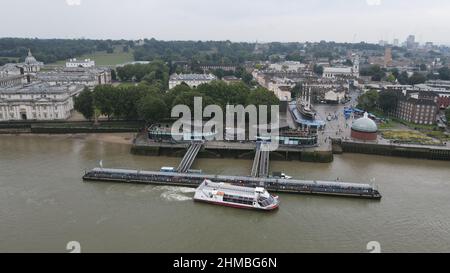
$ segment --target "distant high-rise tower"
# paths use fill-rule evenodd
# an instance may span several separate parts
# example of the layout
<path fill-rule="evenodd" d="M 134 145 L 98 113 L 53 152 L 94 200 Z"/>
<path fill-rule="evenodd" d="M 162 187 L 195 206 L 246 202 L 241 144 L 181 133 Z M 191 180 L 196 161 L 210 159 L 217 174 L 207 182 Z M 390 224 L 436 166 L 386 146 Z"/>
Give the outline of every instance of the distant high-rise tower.
<path fill-rule="evenodd" d="M 416 43 L 415 40 L 415 36 L 413 35 L 409 35 L 406 41 L 406 44 L 407 48 L 414 48 Z"/>
<path fill-rule="evenodd" d="M 393 41 L 393 45 L 397 47 L 399 46 L 399 39 L 394 39 Z"/>
<path fill-rule="evenodd" d="M 391 47 L 387 47 L 385 48 L 384 65 L 385 67 L 389 67 L 392 66 L 392 60 L 393 62 L 392 53 L 392 49 Z"/>

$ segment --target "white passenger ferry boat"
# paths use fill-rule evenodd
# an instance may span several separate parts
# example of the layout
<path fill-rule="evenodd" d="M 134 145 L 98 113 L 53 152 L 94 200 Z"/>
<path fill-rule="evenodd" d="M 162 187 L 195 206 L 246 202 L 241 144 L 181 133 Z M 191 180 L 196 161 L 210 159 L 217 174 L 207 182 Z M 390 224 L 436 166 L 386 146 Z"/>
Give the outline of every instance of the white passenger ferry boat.
<path fill-rule="evenodd" d="M 279 205 L 279 201 L 277 196 L 273 196 L 267 192 L 264 188 L 259 187 L 255 188 L 238 186 L 225 183 L 216 183 L 209 180 L 204 180 L 203 182 L 196 190 L 194 198 L 195 201 L 205 202 L 213 204 L 232 207 L 236 208 L 251 209 L 271 211 L 277 209 Z"/>

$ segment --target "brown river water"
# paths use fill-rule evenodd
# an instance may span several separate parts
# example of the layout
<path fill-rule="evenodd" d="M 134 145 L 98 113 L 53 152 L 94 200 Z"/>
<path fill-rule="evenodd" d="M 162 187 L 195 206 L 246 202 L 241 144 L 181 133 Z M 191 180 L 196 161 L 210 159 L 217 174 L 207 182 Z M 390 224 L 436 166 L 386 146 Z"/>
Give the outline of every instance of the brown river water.
<path fill-rule="evenodd" d="M 2 135 L 0 139 L 0 252 L 67 252 L 66 245 L 69 241 L 79 241 L 82 252 L 368 252 L 365 247 L 370 240 L 380 242 L 382 252 L 450 252 L 450 162 L 433 161 L 351 154 L 338 155 L 332 164 L 293 162 L 271 162 L 271 171 L 283 171 L 296 178 L 346 181 L 377 184 L 383 196 L 381 201 L 346 198 L 280 194 L 281 206 L 274 214 L 220 207 L 192 202 L 193 189 L 172 187 L 91 182 L 83 182 L 81 178 L 85 170 L 96 167 L 101 159 L 105 167 L 156 170 L 163 166 L 177 166 L 181 158 L 135 156 L 129 153 L 130 146 L 112 138 L 80 136 L 20 136 Z M 248 160 L 218 159 L 198 159 L 192 167 L 214 174 L 248 175 L 253 163 Z"/>

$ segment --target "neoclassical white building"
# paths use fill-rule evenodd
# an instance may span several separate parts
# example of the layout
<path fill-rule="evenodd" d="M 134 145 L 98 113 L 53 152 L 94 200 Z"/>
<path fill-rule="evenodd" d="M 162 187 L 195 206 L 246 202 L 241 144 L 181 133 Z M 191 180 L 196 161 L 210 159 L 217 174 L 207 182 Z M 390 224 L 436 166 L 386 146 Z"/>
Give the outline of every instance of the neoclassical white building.
<path fill-rule="evenodd" d="M 66 62 L 66 68 L 75 68 L 79 67 L 90 68 L 95 67 L 95 61 L 90 59 L 78 60 L 75 58 L 71 59 L 68 59 L 70 60 Z"/>
<path fill-rule="evenodd" d="M 323 77 L 325 78 L 334 79 L 340 77 L 346 77 L 346 78 L 350 77 L 354 77 L 359 78 L 360 74 L 359 73 L 360 65 L 359 56 L 355 55 L 354 57 L 353 55 L 353 66 L 351 67 L 325 67 L 323 73 Z"/>
<path fill-rule="evenodd" d="M 65 85 L 53 86 L 44 82 L 36 82 L 30 84 L 14 86 L 4 88 L 0 88 L 0 121 L 23 120 L 63 120 L 69 118 L 74 107 L 74 103 L 73 98 L 81 92 L 85 87 L 81 85 Z"/>
<path fill-rule="evenodd" d="M 286 61 L 282 62 L 270 64 L 269 69 L 270 70 L 278 71 L 279 72 L 283 71 L 290 72 L 297 72 L 301 70 L 306 68 L 306 64 L 302 64 L 301 62 L 291 61 Z"/>
<path fill-rule="evenodd" d="M 37 61 L 33 55 L 32 55 L 30 50 L 29 49 L 28 54 L 23 63 L 12 63 L 4 64 L 6 65 L 0 67 L 0 78 L 3 77 L 21 75 L 34 74 L 40 71 L 44 64 L 41 62 Z"/>
<path fill-rule="evenodd" d="M 32 78 L 40 71 L 43 66 L 43 63 L 36 60 L 29 50 L 28 54 L 23 63 L 9 63 L 4 65 L 0 67 L 0 87 L 4 87 L 18 85 L 24 83 L 31 82 Z"/>
<path fill-rule="evenodd" d="M 169 89 L 171 89 L 178 85 L 182 84 L 183 82 L 187 84 L 189 86 L 193 88 L 194 88 L 202 84 L 208 83 L 212 81 L 217 79 L 215 75 L 209 74 L 174 74 L 170 76 L 169 83 Z"/>
<path fill-rule="evenodd" d="M 339 77 L 359 77 L 359 71 L 358 71 L 353 67 L 326 67 L 324 68 L 323 77 L 326 78 L 333 79 Z"/>
<path fill-rule="evenodd" d="M 20 64 L 19 63 L 19 67 L 23 68 L 23 71 L 24 70 L 22 74 L 27 73 L 35 73 L 40 71 L 44 64 L 42 63 L 44 62 L 38 62 L 35 58 L 31 53 L 31 50 L 28 51 L 28 55 L 25 59 L 24 63 Z"/>
<path fill-rule="evenodd" d="M 52 85 L 77 84 L 84 85 L 90 87 L 94 87 L 98 85 L 107 84 L 111 84 L 111 70 L 107 68 L 100 68 L 94 67 L 90 68 L 78 67 L 72 68 L 66 68 L 58 70 L 42 72 L 36 74 L 36 80 L 47 82 Z"/>
<path fill-rule="evenodd" d="M 25 120 L 63 120 L 69 118 L 74 108 L 74 97 L 78 95 L 85 87 L 94 87 L 98 85 L 111 83 L 111 71 L 109 68 L 85 67 L 72 67 L 54 70 L 55 71 L 40 71 L 44 63 L 36 61 L 29 50 L 28 55 L 23 63 L 6 64 L 0 68 L 0 121 Z"/>

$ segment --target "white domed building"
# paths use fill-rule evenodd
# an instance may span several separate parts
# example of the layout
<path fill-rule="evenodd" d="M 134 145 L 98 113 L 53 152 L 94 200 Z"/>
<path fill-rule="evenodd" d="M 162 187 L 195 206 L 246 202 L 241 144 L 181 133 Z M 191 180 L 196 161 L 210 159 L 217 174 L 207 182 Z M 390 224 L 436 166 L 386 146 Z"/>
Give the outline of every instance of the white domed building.
<path fill-rule="evenodd" d="M 352 126 L 351 129 L 351 137 L 358 140 L 371 141 L 373 141 L 377 139 L 378 127 L 376 123 L 371 119 L 369 118 L 367 113 L 365 113 L 363 117 L 354 121 Z"/>
<path fill-rule="evenodd" d="M 30 49 L 28 52 L 28 56 L 26 57 L 24 62 L 22 65 L 23 68 L 25 73 L 32 73 L 39 72 L 43 64 L 42 62 L 38 62 L 33 55 L 32 56 Z"/>

